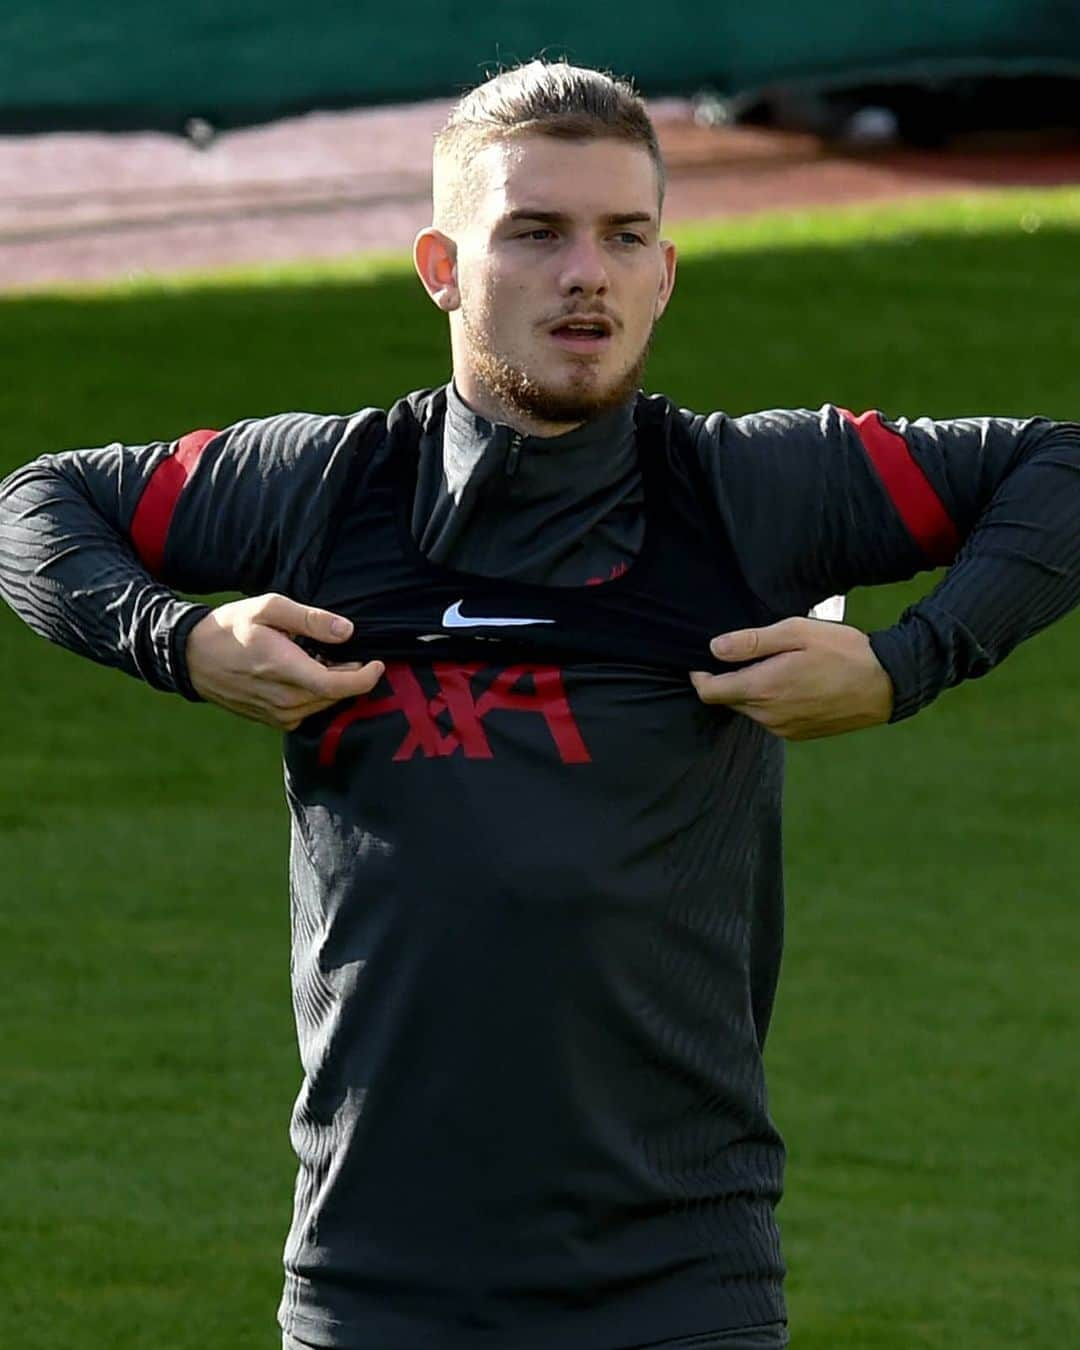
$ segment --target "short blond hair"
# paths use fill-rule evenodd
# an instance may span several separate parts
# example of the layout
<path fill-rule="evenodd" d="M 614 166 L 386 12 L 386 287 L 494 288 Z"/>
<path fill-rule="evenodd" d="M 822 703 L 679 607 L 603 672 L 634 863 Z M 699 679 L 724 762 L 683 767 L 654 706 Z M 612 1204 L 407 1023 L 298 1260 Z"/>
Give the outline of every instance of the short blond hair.
<path fill-rule="evenodd" d="M 534 133 L 574 141 L 614 139 L 640 145 L 649 153 L 657 173 L 659 214 L 662 210 L 666 186 L 666 174 L 658 139 L 644 102 L 630 81 L 599 70 L 537 59 L 497 74 L 464 95 L 453 108 L 445 125 L 434 137 L 435 223 L 455 224 L 466 214 L 470 183 L 470 169 L 480 151 L 493 142 Z"/>

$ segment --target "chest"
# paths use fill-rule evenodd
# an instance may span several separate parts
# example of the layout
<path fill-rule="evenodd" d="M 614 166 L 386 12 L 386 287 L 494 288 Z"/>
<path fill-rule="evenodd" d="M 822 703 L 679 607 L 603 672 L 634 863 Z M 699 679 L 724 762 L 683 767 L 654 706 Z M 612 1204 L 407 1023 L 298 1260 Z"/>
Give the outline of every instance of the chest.
<path fill-rule="evenodd" d="M 662 475 L 657 465 L 645 477 L 647 490 L 632 520 L 621 512 L 620 529 L 639 543 L 637 554 L 600 584 L 542 585 L 516 579 L 510 560 L 484 576 L 433 563 L 421 553 L 411 531 L 409 485 L 387 458 L 357 485 L 336 522 L 310 602 L 351 619 L 355 630 L 348 646 L 325 650 L 327 660 L 410 659 L 502 664 L 504 668 L 529 662 L 560 666 L 583 661 L 621 661 L 683 674 L 692 669 L 716 668 L 707 646 L 713 635 L 763 622 L 763 609 L 746 584 L 733 551 L 713 517 L 675 475 Z M 548 537 L 543 546 L 557 552 L 564 523 L 554 517 L 535 526 Z"/>
<path fill-rule="evenodd" d="M 453 895 L 455 904 L 503 890 L 543 896 L 557 909 L 588 896 L 613 909 L 635 911 L 718 848 L 719 834 L 755 817 L 772 739 L 747 719 L 701 704 L 685 676 L 619 663 L 480 662 L 391 660 L 373 693 L 338 705 L 308 720 L 286 740 L 286 768 L 293 810 L 306 850 L 327 887 L 351 892 L 358 880 L 401 896 Z"/>

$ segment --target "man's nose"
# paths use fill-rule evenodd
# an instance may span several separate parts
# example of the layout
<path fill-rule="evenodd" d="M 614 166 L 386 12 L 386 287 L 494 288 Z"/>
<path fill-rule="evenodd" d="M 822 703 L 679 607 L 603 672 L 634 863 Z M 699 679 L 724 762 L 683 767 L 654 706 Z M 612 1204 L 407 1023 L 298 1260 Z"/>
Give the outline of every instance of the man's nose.
<path fill-rule="evenodd" d="M 607 261 L 604 256 L 602 246 L 598 241 L 580 236 L 572 242 L 564 254 L 561 283 L 564 293 L 602 294 L 608 287 Z"/>

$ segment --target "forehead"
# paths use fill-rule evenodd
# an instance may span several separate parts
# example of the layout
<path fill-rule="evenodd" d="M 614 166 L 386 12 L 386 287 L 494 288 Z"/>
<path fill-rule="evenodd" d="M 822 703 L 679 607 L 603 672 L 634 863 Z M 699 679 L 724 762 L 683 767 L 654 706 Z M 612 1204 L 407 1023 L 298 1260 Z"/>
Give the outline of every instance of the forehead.
<path fill-rule="evenodd" d="M 547 212 L 558 212 L 577 219 L 591 220 L 617 213 L 650 212 L 655 220 L 658 207 L 658 185 L 656 168 L 645 146 L 613 139 L 578 141 L 535 135 L 494 142 L 482 150 L 475 160 L 476 216 L 489 227 L 510 213 L 532 207 Z"/>

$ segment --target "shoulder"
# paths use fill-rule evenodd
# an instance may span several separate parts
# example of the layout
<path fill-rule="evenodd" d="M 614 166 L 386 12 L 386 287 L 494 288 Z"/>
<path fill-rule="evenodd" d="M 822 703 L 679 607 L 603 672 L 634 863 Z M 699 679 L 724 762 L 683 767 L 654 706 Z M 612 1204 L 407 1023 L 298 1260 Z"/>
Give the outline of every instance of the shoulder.
<path fill-rule="evenodd" d="M 427 430 L 432 424 L 441 420 L 446 411 L 446 385 L 409 392 L 394 402 L 385 416 L 385 425 L 391 430 L 414 425 L 420 430 Z"/>
<path fill-rule="evenodd" d="M 726 412 L 719 410 L 703 412 L 682 405 L 663 393 L 648 394 L 641 390 L 637 397 L 635 414 L 639 421 L 665 422 L 683 439 L 688 437 L 696 443 L 709 439 L 719 439 L 729 424 L 743 422 L 751 423 L 770 414 L 760 413 L 751 414 L 744 418 L 733 418 Z"/>
<path fill-rule="evenodd" d="M 681 405 L 663 393 L 647 394 L 642 390 L 638 395 L 635 407 L 635 419 L 639 429 L 663 430 L 667 444 L 677 452 L 695 451 L 698 458 L 705 458 L 708 443 L 718 444 L 721 439 L 727 415 L 721 412 L 706 414 Z"/>
<path fill-rule="evenodd" d="M 687 432 L 696 436 L 699 423 L 703 420 L 700 414 L 679 405 L 664 393 L 647 393 L 641 389 L 637 395 L 634 407 L 635 421 L 639 427 L 666 427 L 682 439 Z"/>
<path fill-rule="evenodd" d="M 702 456 L 710 457 L 767 454 L 772 450 L 794 451 L 812 446 L 836 446 L 850 434 L 851 416 L 829 402 L 815 409 L 803 407 L 769 408 L 735 415 L 721 409 L 702 412 L 678 405 L 658 394 L 651 401 L 662 401 L 674 425 L 680 428 Z"/>
<path fill-rule="evenodd" d="M 294 411 L 241 420 L 219 432 L 218 449 L 241 456 L 249 455 L 285 466 L 297 466 L 322 452 L 327 453 L 357 444 L 385 424 L 386 412 L 377 408 L 364 408 L 348 414 L 334 414 Z"/>

